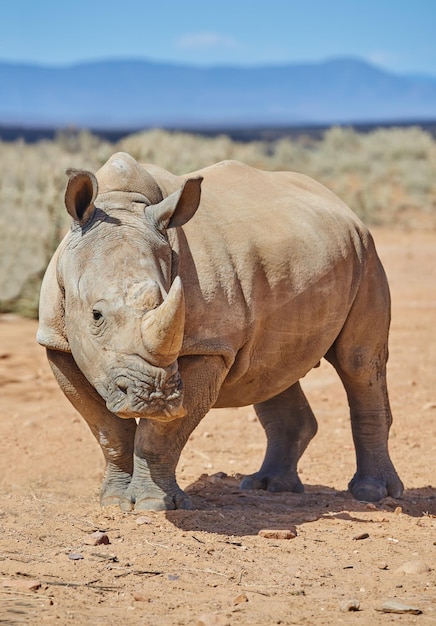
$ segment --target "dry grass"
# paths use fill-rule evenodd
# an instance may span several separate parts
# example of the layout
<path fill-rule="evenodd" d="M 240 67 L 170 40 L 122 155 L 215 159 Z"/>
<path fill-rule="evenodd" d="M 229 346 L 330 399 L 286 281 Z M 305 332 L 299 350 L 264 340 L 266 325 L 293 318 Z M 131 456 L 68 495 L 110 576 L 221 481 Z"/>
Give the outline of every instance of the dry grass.
<path fill-rule="evenodd" d="M 237 159 L 264 169 L 300 171 L 321 181 L 343 199 L 366 223 L 407 228 L 436 228 L 436 142 L 428 133 L 418 128 L 380 129 L 363 135 L 346 128 L 333 128 L 327 131 L 320 142 L 303 135 L 297 141 L 286 138 L 271 142 L 237 143 L 224 136 L 209 138 L 181 133 L 155 130 L 134 134 L 112 145 L 88 133 L 60 133 L 55 141 L 44 141 L 34 144 L 0 142 L 0 311 L 11 311 L 30 316 L 36 315 L 40 281 L 48 261 L 70 223 L 64 208 L 65 169 L 71 166 L 96 171 L 114 151 L 125 150 L 142 162 L 153 162 L 177 173 L 191 171 L 224 159 Z"/>

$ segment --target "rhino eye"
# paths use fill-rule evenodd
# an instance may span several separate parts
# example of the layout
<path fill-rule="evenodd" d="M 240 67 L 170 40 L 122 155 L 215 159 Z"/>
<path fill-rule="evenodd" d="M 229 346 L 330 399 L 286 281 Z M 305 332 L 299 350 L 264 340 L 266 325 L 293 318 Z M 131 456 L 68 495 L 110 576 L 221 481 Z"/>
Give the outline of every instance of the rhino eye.
<path fill-rule="evenodd" d="M 98 322 L 103 316 L 103 315 L 99 310 L 95 309 L 93 309 L 92 313 L 94 321 Z"/>

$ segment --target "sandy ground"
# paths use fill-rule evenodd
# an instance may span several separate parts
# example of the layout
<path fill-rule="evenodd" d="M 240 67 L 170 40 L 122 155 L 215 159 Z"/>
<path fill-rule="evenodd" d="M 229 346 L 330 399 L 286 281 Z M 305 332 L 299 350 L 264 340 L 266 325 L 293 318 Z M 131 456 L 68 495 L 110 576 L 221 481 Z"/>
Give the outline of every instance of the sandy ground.
<path fill-rule="evenodd" d="M 319 432 L 301 460 L 300 473 L 307 490 L 301 495 L 238 491 L 238 475 L 255 471 L 263 458 L 265 438 L 251 408 L 212 411 L 194 433 L 183 454 L 179 469 L 179 483 L 190 493 L 196 510 L 141 514 L 99 509 L 98 496 L 104 460 L 85 423 L 62 396 L 46 364 L 44 350 L 35 344 L 36 322 L 9 316 L 0 317 L 0 529 L 0 624 L 139 624 L 143 625 L 336 624 L 436 624 L 436 383 L 436 233 L 375 232 L 375 238 L 392 286 L 393 304 L 389 380 L 394 419 L 390 442 L 391 456 L 407 488 L 401 500 L 389 498 L 375 505 L 357 502 L 345 490 L 354 470 L 354 456 L 344 392 L 332 368 L 326 363 L 309 374 L 303 384 L 319 422 Z M 394 600 L 423 613 L 380 613 L 383 603 Z M 288 539 L 258 535 L 262 529 L 293 530 L 297 537 Z M 110 544 L 92 545 L 92 532 L 105 531 Z"/>

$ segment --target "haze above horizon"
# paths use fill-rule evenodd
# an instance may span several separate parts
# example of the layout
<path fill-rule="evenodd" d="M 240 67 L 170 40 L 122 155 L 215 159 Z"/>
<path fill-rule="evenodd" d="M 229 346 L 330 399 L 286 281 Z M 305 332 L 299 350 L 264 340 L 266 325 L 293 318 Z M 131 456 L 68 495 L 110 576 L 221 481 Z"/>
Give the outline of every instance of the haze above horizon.
<path fill-rule="evenodd" d="M 270 65 L 292 63 L 315 62 L 341 57 L 355 57 L 395 73 L 436 76 L 436 39 L 433 32 L 436 19 L 436 2 L 432 0 L 368 0 L 364 3 L 352 0 L 265 0 L 220 0 L 219 5 L 198 0 L 160 0 L 156 2 L 145 0 L 125 0 L 121 3 L 108 0 L 76 0 L 72 3 L 61 3 L 57 0 L 21 0 L 0 0 L 0 61 L 59 66 L 110 59 L 136 59 L 207 66 L 226 65 Z"/>

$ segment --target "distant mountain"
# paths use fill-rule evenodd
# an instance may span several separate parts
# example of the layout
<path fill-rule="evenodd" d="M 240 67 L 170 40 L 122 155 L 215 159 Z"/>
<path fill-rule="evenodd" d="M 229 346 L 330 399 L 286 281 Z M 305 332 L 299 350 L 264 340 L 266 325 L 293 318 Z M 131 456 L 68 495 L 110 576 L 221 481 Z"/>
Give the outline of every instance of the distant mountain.
<path fill-rule="evenodd" d="M 66 67 L 48 67 L 26 64 L 0 63 L 0 125 L 21 125 L 29 127 L 64 127 L 70 125 L 95 129 L 135 129 L 152 126 L 193 128 L 267 126 L 374 122 L 383 121 L 400 122 L 436 119 L 436 77 L 410 76 L 393 74 L 357 59 L 341 58 L 326 62 L 252 67 L 202 67 L 134 60 L 92 62 Z"/>

